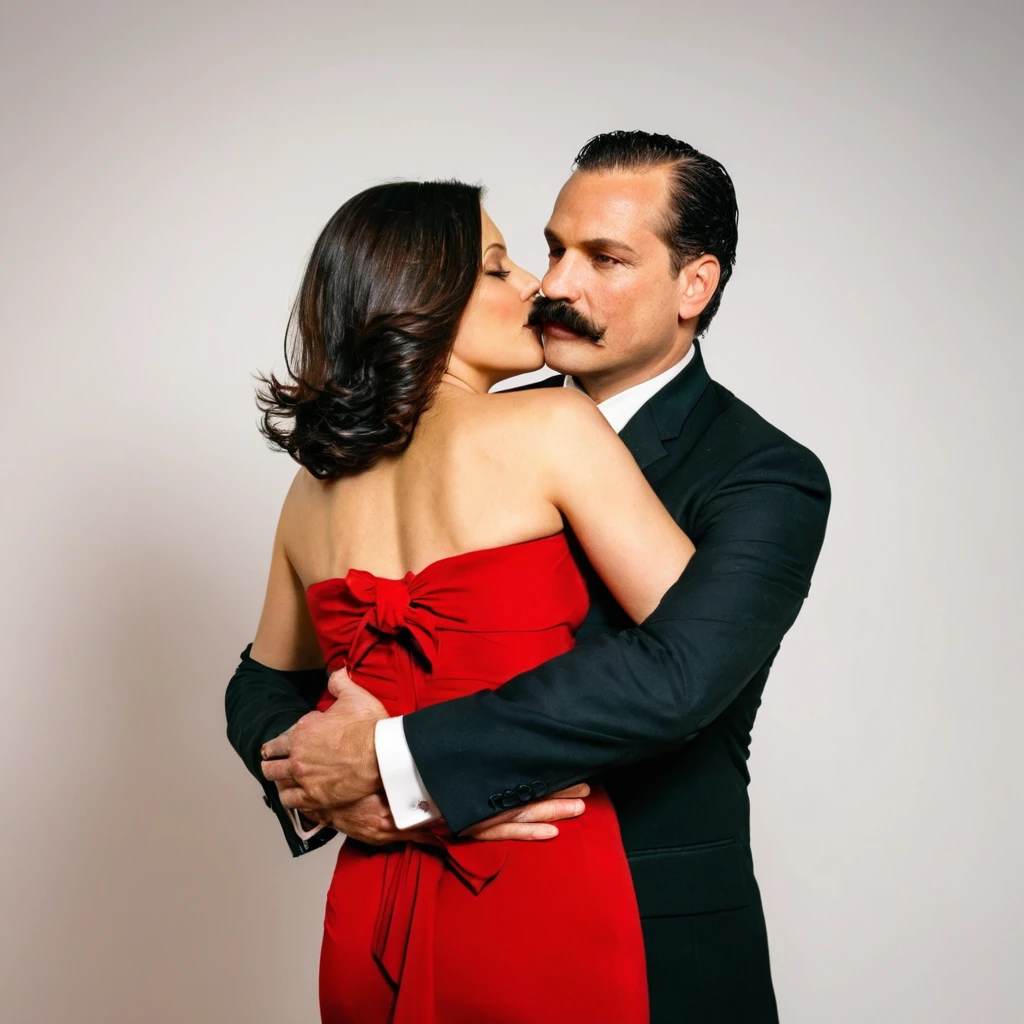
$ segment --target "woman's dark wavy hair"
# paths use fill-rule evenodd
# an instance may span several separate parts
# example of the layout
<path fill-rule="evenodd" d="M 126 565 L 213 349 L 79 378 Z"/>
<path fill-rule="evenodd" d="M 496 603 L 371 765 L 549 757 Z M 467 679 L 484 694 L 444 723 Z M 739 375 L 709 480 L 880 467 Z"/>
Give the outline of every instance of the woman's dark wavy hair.
<path fill-rule="evenodd" d="M 349 199 L 330 219 L 313 247 L 285 336 L 285 363 L 293 384 L 258 374 L 257 402 L 263 415 L 259 429 L 275 449 L 283 450 L 319 479 L 332 479 L 368 468 L 385 455 L 406 449 L 420 416 L 428 406 L 446 367 L 459 322 L 481 271 L 481 188 L 455 181 L 393 183 L 374 186 Z"/>

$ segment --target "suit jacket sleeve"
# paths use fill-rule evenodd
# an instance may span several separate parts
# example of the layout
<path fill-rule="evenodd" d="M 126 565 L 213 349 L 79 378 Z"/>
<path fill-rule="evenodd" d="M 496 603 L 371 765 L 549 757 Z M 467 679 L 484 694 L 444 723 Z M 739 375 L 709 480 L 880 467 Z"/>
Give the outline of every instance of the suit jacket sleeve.
<path fill-rule="evenodd" d="M 747 456 L 713 486 L 688 525 L 697 550 L 682 576 L 668 591 L 657 608 L 641 625 L 586 642 L 499 687 L 421 709 L 404 717 L 406 737 L 422 778 L 454 833 L 502 810 L 557 790 L 607 769 L 657 755 L 684 744 L 723 711 L 771 656 L 794 621 L 806 595 L 824 535 L 831 494 L 824 469 L 812 453 L 790 441 Z"/>
<path fill-rule="evenodd" d="M 286 808 L 280 803 L 276 784 L 263 778 L 260 751 L 265 742 L 281 734 L 314 708 L 326 685 L 326 670 L 281 671 L 270 668 L 250 658 L 251 643 L 240 655 L 241 660 L 228 684 L 225 694 L 228 739 L 262 789 L 264 802 L 277 816 L 293 856 L 299 856 L 321 846 L 338 833 L 327 827 L 306 840 L 298 836 Z"/>

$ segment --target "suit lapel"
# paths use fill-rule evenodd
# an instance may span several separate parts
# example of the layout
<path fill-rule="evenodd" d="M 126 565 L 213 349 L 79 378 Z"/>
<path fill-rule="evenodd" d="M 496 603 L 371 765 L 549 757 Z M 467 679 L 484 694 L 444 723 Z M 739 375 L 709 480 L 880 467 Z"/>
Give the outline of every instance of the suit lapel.
<path fill-rule="evenodd" d="M 660 430 L 652 408 L 652 403 L 649 399 L 628 422 L 619 435 L 642 470 L 666 453 L 661 439 Z"/>
<path fill-rule="evenodd" d="M 710 379 L 705 368 L 698 343 L 694 342 L 696 350 L 690 364 L 643 405 L 620 432 L 620 436 L 643 470 L 666 454 L 664 442 L 679 438 L 681 444 L 688 448 L 696 441 L 714 415 L 713 392 L 709 391 Z"/>

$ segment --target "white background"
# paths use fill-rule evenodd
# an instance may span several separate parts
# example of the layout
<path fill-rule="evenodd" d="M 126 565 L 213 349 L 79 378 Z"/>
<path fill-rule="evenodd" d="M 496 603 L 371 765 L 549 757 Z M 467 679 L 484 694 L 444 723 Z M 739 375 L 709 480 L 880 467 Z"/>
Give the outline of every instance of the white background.
<path fill-rule="evenodd" d="M 121 3 L 4 3 L 0 17 L 0 295 L 7 432 L 2 451 L 2 836 L 0 990 L 11 1023 L 314 1021 L 321 919 L 334 849 L 292 861 L 278 827 L 224 736 L 223 689 L 257 624 L 276 515 L 295 466 L 258 437 L 251 372 L 280 369 L 286 317 L 310 246 L 328 216 L 356 190 L 388 178 L 450 176 L 487 183 L 489 207 L 517 259 L 538 274 L 546 263 L 541 230 L 578 147 L 598 131 L 633 127 L 675 135 L 722 160 L 735 179 L 741 211 L 738 265 L 704 349 L 711 374 L 822 457 L 833 481 L 833 513 L 810 599 L 776 661 L 755 732 L 751 762 L 755 859 L 764 897 L 780 1011 L 786 1023 L 1020 1020 L 1022 827 L 1017 747 L 1021 718 L 1021 344 L 1016 335 L 1021 263 L 1020 6 L 1013 3 L 398 4 L 177 2 Z"/>

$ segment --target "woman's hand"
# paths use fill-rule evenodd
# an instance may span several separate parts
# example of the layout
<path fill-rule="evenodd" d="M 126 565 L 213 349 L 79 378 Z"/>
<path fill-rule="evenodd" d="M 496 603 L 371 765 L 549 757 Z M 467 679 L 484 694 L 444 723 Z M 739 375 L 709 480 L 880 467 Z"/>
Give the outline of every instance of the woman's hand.
<path fill-rule="evenodd" d="M 559 833 L 553 822 L 580 816 L 585 810 L 584 798 L 590 794 L 589 784 L 581 783 L 523 807 L 504 812 L 477 824 L 464 831 L 461 836 L 483 840 L 508 840 L 533 841 L 554 838 Z M 426 830 L 432 823 L 406 830 L 397 830 L 386 800 L 378 793 L 346 805 L 319 811 L 302 811 L 305 817 L 328 826 L 369 845 L 380 846 L 402 841 L 427 842 Z"/>
<path fill-rule="evenodd" d="M 577 817 L 585 811 L 584 798 L 590 794 L 590 786 L 585 783 L 580 783 L 522 807 L 499 814 L 466 829 L 460 835 L 485 840 L 536 840 L 554 838 L 558 833 L 558 829 L 552 822 Z"/>

